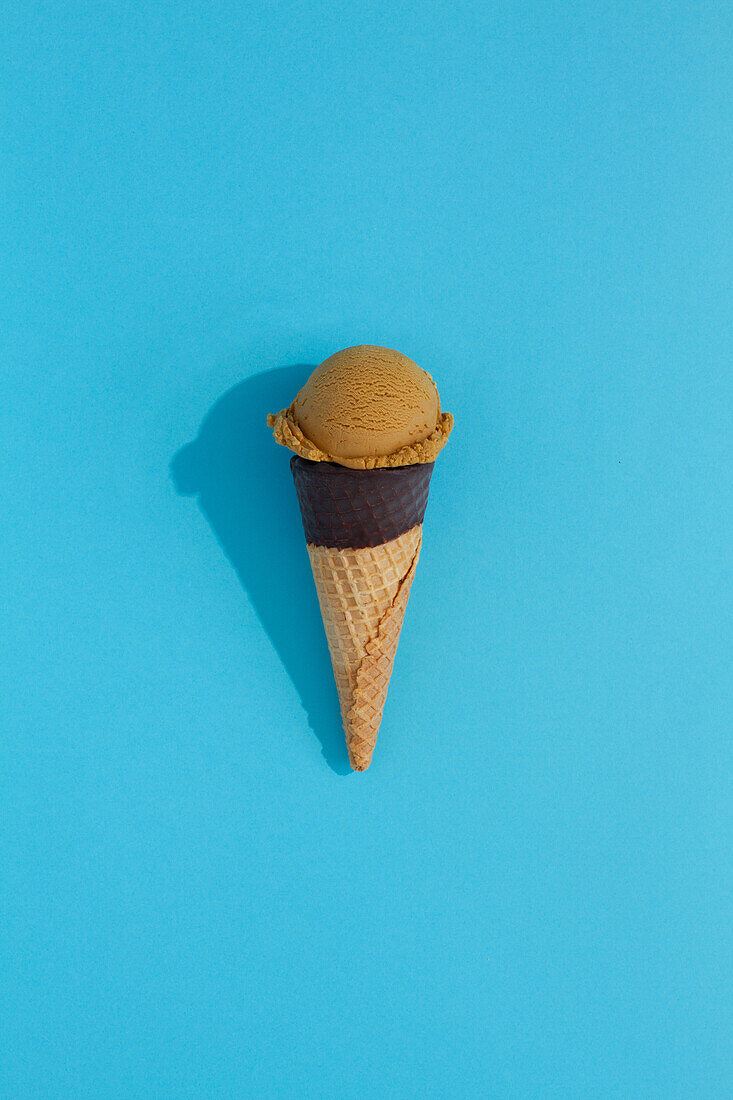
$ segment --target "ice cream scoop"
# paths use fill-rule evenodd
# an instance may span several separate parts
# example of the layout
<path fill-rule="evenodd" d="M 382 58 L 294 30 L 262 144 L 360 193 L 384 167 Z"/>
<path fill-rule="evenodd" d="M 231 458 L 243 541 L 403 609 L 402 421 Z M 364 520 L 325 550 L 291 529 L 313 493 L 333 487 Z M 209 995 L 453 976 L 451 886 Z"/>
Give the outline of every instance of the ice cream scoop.
<path fill-rule="evenodd" d="M 291 406 L 268 419 L 278 442 L 310 461 L 326 461 L 357 469 L 395 467 L 433 461 L 448 438 L 453 422 L 450 413 L 441 413 L 438 393 L 431 376 L 408 357 L 394 350 L 370 345 L 360 345 L 337 352 L 319 365 L 297 395 Z"/>

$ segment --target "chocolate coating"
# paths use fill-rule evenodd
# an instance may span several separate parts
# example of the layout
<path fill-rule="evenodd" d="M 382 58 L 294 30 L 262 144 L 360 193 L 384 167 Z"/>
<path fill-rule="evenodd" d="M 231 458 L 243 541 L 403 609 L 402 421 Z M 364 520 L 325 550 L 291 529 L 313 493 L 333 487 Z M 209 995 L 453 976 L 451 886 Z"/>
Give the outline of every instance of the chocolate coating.
<path fill-rule="evenodd" d="M 307 543 L 343 549 L 378 546 L 395 538 L 423 521 L 434 463 L 428 463 L 385 469 L 358 470 L 324 462 L 312 462 L 294 455 L 291 465 Z"/>

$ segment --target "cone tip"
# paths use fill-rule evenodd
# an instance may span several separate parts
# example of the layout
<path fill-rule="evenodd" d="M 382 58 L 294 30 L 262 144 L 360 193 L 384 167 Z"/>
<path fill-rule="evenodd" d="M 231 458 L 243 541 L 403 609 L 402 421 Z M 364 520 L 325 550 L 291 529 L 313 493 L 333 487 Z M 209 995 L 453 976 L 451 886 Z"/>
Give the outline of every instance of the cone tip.
<path fill-rule="evenodd" d="M 356 772 L 363 772 L 367 770 L 370 766 L 371 760 L 356 760 L 350 757 L 350 765 L 352 769 Z"/>

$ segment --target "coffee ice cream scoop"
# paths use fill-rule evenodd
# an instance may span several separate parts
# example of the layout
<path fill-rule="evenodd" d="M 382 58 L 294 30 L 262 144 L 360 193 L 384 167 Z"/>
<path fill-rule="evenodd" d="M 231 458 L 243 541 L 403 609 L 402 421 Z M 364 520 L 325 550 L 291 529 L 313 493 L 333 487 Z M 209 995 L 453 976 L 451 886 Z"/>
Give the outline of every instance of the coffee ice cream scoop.
<path fill-rule="evenodd" d="M 394 350 L 370 345 L 360 345 L 337 352 L 319 365 L 300 391 L 290 407 L 268 418 L 278 442 L 310 461 L 326 461 L 357 469 L 402 466 L 433 461 L 447 439 L 453 424 L 451 414 L 441 413 L 438 393 L 431 376 L 406 356 Z"/>

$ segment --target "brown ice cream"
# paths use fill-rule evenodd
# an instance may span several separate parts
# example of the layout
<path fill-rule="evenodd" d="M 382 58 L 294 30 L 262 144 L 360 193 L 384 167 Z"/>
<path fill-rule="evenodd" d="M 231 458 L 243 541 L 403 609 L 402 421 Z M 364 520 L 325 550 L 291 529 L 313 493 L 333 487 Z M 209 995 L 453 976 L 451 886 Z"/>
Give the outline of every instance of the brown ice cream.
<path fill-rule="evenodd" d="M 394 350 L 370 345 L 350 347 L 333 355 L 318 366 L 290 406 L 268 419 L 277 441 L 309 461 L 330 462 L 356 469 L 395 467 L 432 462 L 445 443 L 453 425 L 452 415 L 441 412 L 437 390 L 431 377 L 408 357 Z"/>

